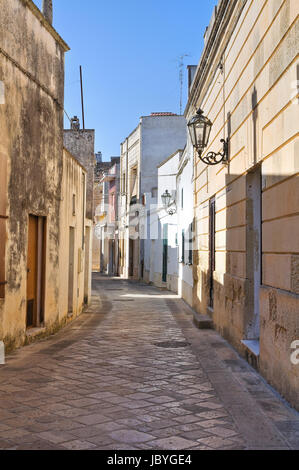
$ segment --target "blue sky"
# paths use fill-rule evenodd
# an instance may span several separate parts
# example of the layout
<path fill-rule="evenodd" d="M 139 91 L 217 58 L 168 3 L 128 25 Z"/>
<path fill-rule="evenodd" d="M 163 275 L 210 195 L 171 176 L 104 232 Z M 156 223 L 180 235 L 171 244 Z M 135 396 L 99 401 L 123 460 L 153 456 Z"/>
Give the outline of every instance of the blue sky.
<path fill-rule="evenodd" d="M 101 150 L 105 161 L 111 156 L 119 155 L 120 142 L 137 126 L 139 117 L 153 112 L 168 111 L 179 113 L 180 92 L 178 58 L 184 54 L 189 54 L 185 59 L 185 65 L 198 63 L 203 47 L 203 35 L 206 27 L 209 23 L 213 8 L 217 4 L 217 0 L 84 0 L 53 0 L 54 8 L 54 27 L 72 49 L 66 55 L 65 98 L 65 109 L 70 116 L 77 115 L 81 118 L 80 84 L 79 79 L 79 65 L 82 65 L 85 91 L 85 127 L 96 129 L 96 151 Z M 184 69 L 184 106 L 186 102 L 186 69 Z M 43 0 L 34 0 L 39 8 Z"/>

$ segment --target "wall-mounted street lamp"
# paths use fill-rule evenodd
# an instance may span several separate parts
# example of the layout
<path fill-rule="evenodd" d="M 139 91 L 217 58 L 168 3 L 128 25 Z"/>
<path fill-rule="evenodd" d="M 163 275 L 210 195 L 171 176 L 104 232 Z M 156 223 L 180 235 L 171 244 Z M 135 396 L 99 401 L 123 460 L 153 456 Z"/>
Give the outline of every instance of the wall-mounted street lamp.
<path fill-rule="evenodd" d="M 163 193 L 161 197 L 164 209 L 166 210 L 169 215 L 174 215 L 176 212 L 176 204 L 168 190 L 166 190 L 165 193 Z"/>
<path fill-rule="evenodd" d="M 205 116 L 200 108 L 196 114 L 192 117 L 188 123 L 189 132 L 193 146 L 197 151 L 199 157 L 203 163 L 210 165 L 215 165 L 219 163 L 228 161 L 228 147 L 229 139 L 221 139 L 220 143 L 223 143 L 223 152 L 216 153 L 214 152 L 209 152 L 203 158 L 202 156 L 203 150 L 207 147 L 209 139 L 212 126 L 212 122 Z"/>

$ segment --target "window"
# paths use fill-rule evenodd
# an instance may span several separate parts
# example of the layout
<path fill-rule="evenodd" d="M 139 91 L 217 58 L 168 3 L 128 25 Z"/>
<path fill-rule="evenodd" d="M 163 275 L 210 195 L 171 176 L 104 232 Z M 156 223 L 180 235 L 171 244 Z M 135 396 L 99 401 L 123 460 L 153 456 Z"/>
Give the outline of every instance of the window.
<path fill-rule="evenodd" d="M 185 261 L 185 231 L 183 228 L 182 233 L 182 253 L 181 262 L 184 263 Z"/>
<path fill-rule="evenodd" d="M 72 201 L 72 211 L 74 217 L 76 214 L 76 196 L 77 195 L 73 194 Z"/>
<path fill-rule="evenodd" d="M 126 176 L 124 172 L 122 179 L 122 192 L 123 194 L 126 193 Z"/>
<path fill-rule="evenodd" d="M 133 197 L 137 197 L 137 182 L 138 184 L 137 177 L 137 168 L 133 168 L 131 171 L 131 198 Z"/>
<path fill-rule="evenodd" d="M 158 188 L 154 187 L 156 188 L 152 188 L 151 192 L 152 198 L 157 198 L 158 192 Z"/>

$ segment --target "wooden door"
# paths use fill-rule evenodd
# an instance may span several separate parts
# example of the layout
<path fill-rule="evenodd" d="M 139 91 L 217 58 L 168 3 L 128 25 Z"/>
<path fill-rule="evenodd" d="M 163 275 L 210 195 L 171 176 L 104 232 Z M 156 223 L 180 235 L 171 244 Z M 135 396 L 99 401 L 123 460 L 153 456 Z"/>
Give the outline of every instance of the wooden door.
<path fill-rule="evenodd" d="M 72 227 L 70 227 L 69 236 L 69 279 L 68 300 L 68 313 L 73 313 L 74 295 L 74 269 L 75 241 L 75 229 Z"/>
<path fill-rule="evenodd" d="M 88 304 L 89 300 L 89 286 L 90 278 L 89 274 L 90 268 L 90 227 L 86 225 L 85 230 L 85 262 L 84 283 L 84 300 L 85 304 Z"/>
<path fill-rule="evenodd" d="M 7 215 L 6 217 L 7 203 L 7 181 L 6 177 L 7 167 L 7 158 L 5 153 L 1 153 L 0 156 L 0 298 L 4 298 L 5 296 L 6 275 L 5 264 L 5 257 L 6 235 L 6 223 Z"/>
<path fill-rule="evenodd" d="M 26 324 L 27 328 L 34 327 L 35 321 L 37 310 L 37 271 L 38 265 L 37 261 L 38 239 L 38 217 L 30 215 L 29 217 L 28 232 L 28 241 L 27 264 L 27 305 Z"/>
<path fill-rule="evenodd" d="M 129 276 L 132 277 L 133 277 L 134 273 L 134 240 L 130 239 L 129 242 Z"/>

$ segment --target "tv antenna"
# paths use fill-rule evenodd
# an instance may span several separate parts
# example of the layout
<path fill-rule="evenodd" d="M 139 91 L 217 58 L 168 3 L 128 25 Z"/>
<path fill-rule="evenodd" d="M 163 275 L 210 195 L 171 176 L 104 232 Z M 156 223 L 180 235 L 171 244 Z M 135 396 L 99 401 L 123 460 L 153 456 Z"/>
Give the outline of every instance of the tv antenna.
<path fill-rule="evenodd" d="M 180 90 L 180 115 L 182 115 L 183 101 L 183 93 L 184 75 L 184 58 L 186 57 L 190 57 L 190 55 L 188 54 L 184 54 L 180 56 L 178 60 L 179 60 L 179 72 Z"/>

